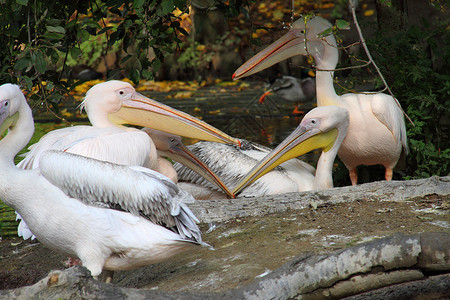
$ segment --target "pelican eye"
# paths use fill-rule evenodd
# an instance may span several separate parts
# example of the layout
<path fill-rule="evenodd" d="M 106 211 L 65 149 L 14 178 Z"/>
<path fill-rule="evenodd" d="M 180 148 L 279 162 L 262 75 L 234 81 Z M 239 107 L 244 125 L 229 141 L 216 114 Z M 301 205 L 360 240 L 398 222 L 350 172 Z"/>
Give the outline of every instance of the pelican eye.
<path fill-rule="evenodd" d="M 120 95 L 124 95 L 126 93 L 122 90 L 120 91 L 119 92 Z"/>
<path fill-rule="evenodd" d="M 311 122 L 312 124 L 316 124 L 317 122 L 317 121 L 313 119 L 312 121 L 311 119 Z"/>

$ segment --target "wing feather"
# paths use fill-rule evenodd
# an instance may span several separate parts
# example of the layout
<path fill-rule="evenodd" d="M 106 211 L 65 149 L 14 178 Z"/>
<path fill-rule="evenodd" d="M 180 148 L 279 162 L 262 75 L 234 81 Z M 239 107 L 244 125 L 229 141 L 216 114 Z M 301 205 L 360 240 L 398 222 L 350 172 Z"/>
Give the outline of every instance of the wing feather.
<path fill-rule="evenodd" d="M 41 173 L 46 179 L 59 188 L 70 197 L 77 199 L 88 205 L 112 208 L 129 212 L 137 216 L 143 216 L 155 223 L 171 229 L 176 228 L 179 234 L 184 238 L 191 238 L 197 241 L 201 241 L 200 231 L 195 223 L 197 219 L 185 204 L 194 201 L 191 195 L 181 189 L 169 179 L 163 175 L 152 170 L 137 166 L 124 166 L 60 151 L 49 150 L 42 153 L 39 164 Z"/>
<path fill-rule="evenodd" d="M 31 145 L 28 152 L 18 166 L 24 169 L 31 169 L 38 168 L 41 155 L 45 150 L 55 150 L 64 151 L 97 159 L 125 165 L 138 165 L 145 166 L 148 162 L 150 153 L 156 150 L 152 142 L 147 135 L 139 130 L 127 130 L 117 127 L 100 128 L 82 125 L 54 130 L 43 136 L 38 143 Z"/>
<path fill-rule="evenodd" d="M 243 145 L 245 150 L 239 149 L 234 146 L 210 142 L 200 142 L 187 147 L 197 156 L 228 186 L 233 187 L 240 180 L 266 155 L 270 152 L 269 148 L 244 141 Z M 244 190 L 240 196 L 258 196 L 274 194 L 286 192 L 298 191 L 299 183 L 290 179 L 287 172 L 282 167 L 278 167 L 257 180 Z M 207 187 L 213 190 L 219 190 L 217 187 L 190 169 L 176 162 L 174 166 L 178 174 L 179 181 L 185 181 Z M 295 159 L 296 165 L 300 167 L 307 164 Z M 314 168 L 308 165 L 306 172 L 314 172 Z M 279 180 L 283 180 L 283 185 L 273 184 Z M 310 175 L 307 180 L 313 179 L 314 175 Z M 289 161 L 283 164 L 291 163 Z"/>
<path fill-rule="evenodd" d="M 407 144 L 406 126 L 405 125 L 403 113 L 397 105 L 392 97 L 388 95 L 380 93 L 375 95 L 374 96 L 371 102 L 372 111 L 377 119 L 387 127 L 391 132 L 396 140 L 403 149 L 404 153 L 408 154 L 409 150 Z"/>

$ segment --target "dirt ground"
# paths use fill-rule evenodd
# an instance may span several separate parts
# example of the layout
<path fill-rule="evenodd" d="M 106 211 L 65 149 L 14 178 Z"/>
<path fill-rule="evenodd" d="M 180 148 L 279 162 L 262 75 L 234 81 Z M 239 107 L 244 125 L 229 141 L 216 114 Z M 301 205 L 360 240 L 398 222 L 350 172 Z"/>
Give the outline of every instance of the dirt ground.
<path fill-rule="evenodd" d="M 131 271 L 114 273 L 114 282 L 120 286 L 157 289 L 167 291 L 183 290 L 220 291 L 241 286 L 266 273 L 277 268 L 297 255 L 303 252 L 323 253 L 346 247 L 378 237 L 388 236 L 399 232 L 410 233 L 448 231 L 450 227 L 449 200 L 436 197 L 405 202 L 360 201 L 326 206 L 258 217 L 241 218 L 218 224 L 201 224 L 205 241 L 215 247 L 214 251 L 204 248 L 197 248 L 174 257 L 169 261 Z M 46 276 L 51 269 L 64 269 L 67 257 L 56 253 L 43 247 L 38 241 L 24 241 L 19 238 L 1 240 L 0 245 L 0 289 L 9 289 L 32 284 Z"/>

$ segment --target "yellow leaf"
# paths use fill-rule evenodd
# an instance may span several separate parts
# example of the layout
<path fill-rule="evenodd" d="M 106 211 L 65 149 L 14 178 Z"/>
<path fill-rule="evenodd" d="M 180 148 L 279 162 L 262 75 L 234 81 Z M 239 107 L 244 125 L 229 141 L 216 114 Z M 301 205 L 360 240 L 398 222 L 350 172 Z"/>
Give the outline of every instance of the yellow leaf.
<path fill-rule="evenodd" d="M 196 49 L 198 49 L 196 50 L 201 52 L 205 50 L 206 49 L 205 45 L 198 45 Z"/>
<path fill-rule="evenodd" d="M 322 5 L 321 4 L 321 9 L 325 9 L 332 8 L 335 6 L 334 3 L 326 3 Z"/>
<path fill-rule="evenodd" d="M 172 96 L 174 97 L 172 98 L 179 99 L 189 98 L 193 96 L 193 92 L 189 91 L 180 91 L 182 92 L 178 92 Z"/>
<path fill-rule="evenodd" d="M 374 13 L 374 10 L 370 9 L 368 11 L 367 9 L 364 13 L 364 17 L 365 15 L 366 17 L 374 15 L 375 11 Z"/>
<path fill-rule="evenodd" d="M 194 112 L 201 112 L 201 109 L 197 107 L 195 107 L 194 110 Z"/>
<path fill-rule="evenodd" d="M 220 113 L 221 111 L 219 108 L 218 110 L 210 111 L 207 113 L 214 115 L 216 115 Z"/>
<path fill-rule="evenodd" d="M 277 21 L 281 21 L 283 19 L 284 15 L 282 11 L 278 9 L 274 11 L 273 12 L 273 16 L 272 20 Z"/>

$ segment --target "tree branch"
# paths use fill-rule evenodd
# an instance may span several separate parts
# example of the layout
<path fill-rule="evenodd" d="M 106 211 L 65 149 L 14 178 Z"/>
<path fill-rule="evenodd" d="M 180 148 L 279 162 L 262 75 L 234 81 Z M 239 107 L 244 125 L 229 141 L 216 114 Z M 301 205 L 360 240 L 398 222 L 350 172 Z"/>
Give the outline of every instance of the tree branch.
<path fill-rule="evenodd" d="M 366 44 L 356 16 L 355 9 L 352 0 L 349 0 L 349 7 L 352 14 L 353 20 L 359 36 L 362 45 L 369 60 L 373 65 L 380 77 L 387 90 L 396 102 L 397 105 L 408 120 L 413 126 L 415 126 L 411 119 L 410 118 L 402 108 L 400 104 L 393 94 L 389 87 L 380 70 L 373 59 Z"/>

